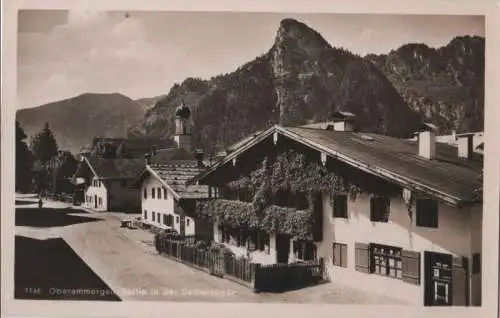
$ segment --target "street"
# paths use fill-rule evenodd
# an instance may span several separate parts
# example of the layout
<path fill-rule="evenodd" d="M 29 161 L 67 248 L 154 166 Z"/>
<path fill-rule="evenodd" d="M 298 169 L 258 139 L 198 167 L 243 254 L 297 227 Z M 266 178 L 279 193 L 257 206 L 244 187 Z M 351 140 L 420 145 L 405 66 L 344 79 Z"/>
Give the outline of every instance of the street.
<path fill-rule="evenodd" d="M 17 198 L 16 206 L 16 298 L 33 298 L 42 293 L 39 289 L 46 289 L 46 293 L 38 296 L 43 299 L 49 291 L 49 299 L 60 298 L 78 288 L 106 290 L 100 294 L 88 295 L 81 299 L 173 301 L 220 302 L 260 302 L 372 304 L 395 304 L 394 300 L 329 283 L 284 293 L 255 293 L 250 289 L 225 279 L 215 277 L 158 255 L 152 245 L 153 235 L 140 229 L 133 229 L 120 228 L 120 219 L 125 215 L 118 213 L 96 213 L 69 206 L 65 203 L 45 201 L 42 209 L 38 209 L 37 203 L 33 199 Z M 40 249 L 40 242 L 51 242 L 51 247 Z M 27 248 L 29 244 L 33 245 L 31 254 L 17 249 Z M 37 275 L 38 268 L 51 266 Z M 79 299 L 76 295 L 67 299 Z M 32 261 L 36 259 L 44 261 Z"/>

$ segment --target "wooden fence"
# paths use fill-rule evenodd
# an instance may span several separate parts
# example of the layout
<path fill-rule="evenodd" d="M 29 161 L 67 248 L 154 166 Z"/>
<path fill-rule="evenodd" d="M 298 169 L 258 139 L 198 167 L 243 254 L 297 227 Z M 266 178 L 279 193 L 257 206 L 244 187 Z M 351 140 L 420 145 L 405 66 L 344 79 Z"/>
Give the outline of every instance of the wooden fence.
<path fill-rule="evenodd" d="M 270 292 L 282 292 L 288 290 L 296 289 L 311 285 L 317 284 L 324 281 L 324 266 L 323 259 L 318 259 L 320 260 L 301 263 L 283 264 L 277 264 L 258 266 L 256 270 L 255 285 L 255 290 Z"/>
<path fill-rule="evenodd" d="M 282 292 L 286 290 L 299 288 L 318 283 L 323 281 L 324 266 L 322 260 L 304 263 L 288 264 L 263 265 L 252 263 L 247 259 L 243 258 L 237 258 L 232 255 L 227 253 L 223 253 L 219 250 L 203 249 L 190 245 L 188 240 L 182 238 L 178 239 L 162 238 L 155 235 L 155 247 L 159 254 L 190 266 L 217 276 L 226 278 L 248 287 L 252 288 L 257 292 L 263 291 L 268 292 Z"/>

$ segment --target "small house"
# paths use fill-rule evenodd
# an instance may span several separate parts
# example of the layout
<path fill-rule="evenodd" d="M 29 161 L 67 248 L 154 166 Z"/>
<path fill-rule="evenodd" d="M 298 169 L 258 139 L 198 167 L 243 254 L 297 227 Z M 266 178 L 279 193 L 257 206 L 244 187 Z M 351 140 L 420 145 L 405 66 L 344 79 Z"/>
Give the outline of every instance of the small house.
<path fill-rule="evenodd" d="M 138 190 L 132 187 L 132 184 L 136 175 L 144 166 L 144 159 L 113 159 L 90 157 L 82 156 L 81 161 L 73 177 L 73 183 L 77 186 L 76 195 L 83 199 L 82 206 L 93 210 L 102 212 L 109 211 L 118 211 L 136 213 L 140 211 L 140 195 Z"/>

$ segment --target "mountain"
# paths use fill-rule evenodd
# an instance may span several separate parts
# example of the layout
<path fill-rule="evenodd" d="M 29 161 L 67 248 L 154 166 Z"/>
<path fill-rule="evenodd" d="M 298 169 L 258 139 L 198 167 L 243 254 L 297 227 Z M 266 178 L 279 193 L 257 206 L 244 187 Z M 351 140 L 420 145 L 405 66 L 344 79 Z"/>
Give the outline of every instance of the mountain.
<path fill-rule="evenodd" d="M 385 55 L 369 55 L 365 57 L 372 62 L 390 81 L 411 108 L 422 115 L 426 120 L 435 123 L 443 134 L 447 134 L 454 130 L 458 132 L 483 131 L 484 118 L 484 88 L 485 56 L 485 40 L 481 37 L 461 36 L 453 39 L 445 46 L 438 48 L 431 48 L 424 44 L 407 44 Z"/>
<path fill-rule="evenodd" d="M 174 133 L 174 110 L 182 100 L 192 108 L 193 140 L 196 147 L 202 147 L 210 151 L 217 144 L 229 145 L 255 131 L 264 129 L 275 123 L 287 125 L 298 125 L 327 119 L 336 110 L 350 111 L 358 115 L 356 122 L 359 129 L 401 137 L 405 137 L 414 132 L 421 121 L 420 115 L 410 108 L 383 73 L 368 60 L 342 49 L 332 47 L 319 33 L 302 23 L 292 19 L 283 19 L 279 26 L 274 43 L 268 52 L 245 64 L 232 73 L 220 75 L 207 80 L 189 78 L 180 84 L 175 84 L 167 95 L 146 112 L 144 120 L 128 132 L 132 136 L 142 135 L 154 137 L 164 137 Z"/>
<path fill-rule="evenodd" d="M 74 153 L 79 152 L 82 147 L 93 142 L 93 138 L 97 136 L 106 137 L 125 137 L 127 128 L 144 118 L 144 111 L 138 104 L 131 99 L 118 93 L 108 94 L 93 94 L 87 93 L 72 98 L 50 103 L 39 107 L 17 110 L 16 117 L 28 136 L 32 136 L 42 130 L 45 122 L 48 123 L 55 136 L 60 149 L 68 150 Z"/>
<path fill-rule="evenodd" d="M 139 104 L 144 111 L 146 111 L 153 107 L 157 102 L 167 96 L 165 95 L 159 95 L 161 96 L 149 97 L 137 99 L 134 101 Z"/>

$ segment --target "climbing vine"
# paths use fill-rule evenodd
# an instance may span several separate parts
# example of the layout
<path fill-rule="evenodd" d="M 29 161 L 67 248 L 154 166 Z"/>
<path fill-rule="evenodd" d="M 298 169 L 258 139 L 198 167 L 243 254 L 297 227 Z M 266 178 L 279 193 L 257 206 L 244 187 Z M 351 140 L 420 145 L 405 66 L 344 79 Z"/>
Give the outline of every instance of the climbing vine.
<path fill-rule="evenodd" d="M 209 217 L 229 226 L 264 230 L 268 232 L 288 234 L 296 238 L 307 239 L 311 238 L 314 226 L 318 225 L 313 212 L 314 205 L 313 198 L 315 193 L 328 193 L 332 204 L 336 194 L 348 194 L 352 201 L 362 192 L 361 188 L 330 171 L 324 166 L 318 163 L 308 161 L 305 155 L 293 151 L 289 151 L 278 156 L 272 164 L 267 157 L 262 161 L 260 167 L 252 172 L 226 184 L 227 188 L 232 190 L 245 189 L 253 194 L 251 202 L 243 202 L 234 200 L 216 199 L 198 203 L 198 216 L 203 217 Z M 307 208 L 300 209 L 298 208 L 278 206 L 273 201 L 277 195 L 283 193 L 294 196 L 305 195 L 307 199 Z"/>

